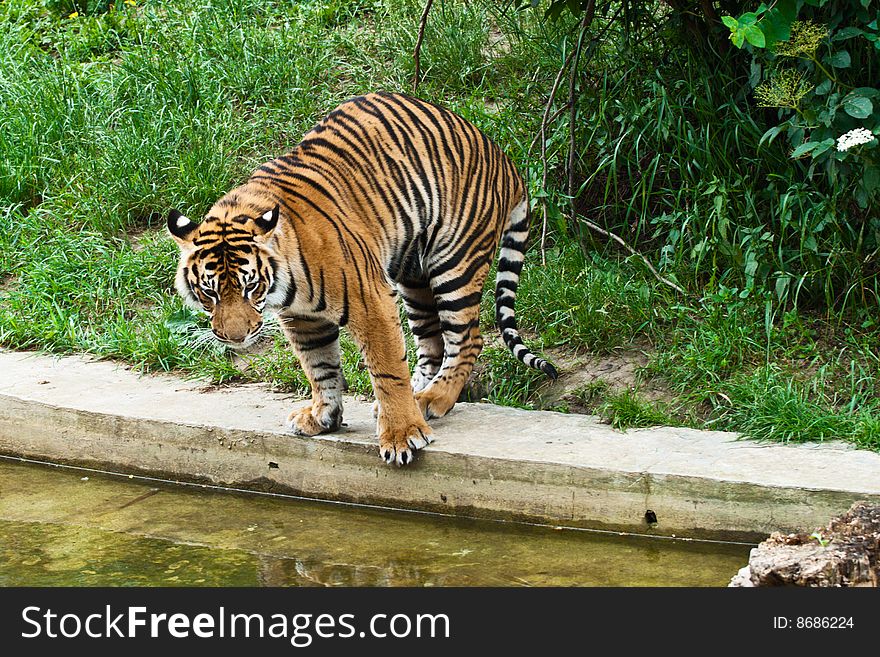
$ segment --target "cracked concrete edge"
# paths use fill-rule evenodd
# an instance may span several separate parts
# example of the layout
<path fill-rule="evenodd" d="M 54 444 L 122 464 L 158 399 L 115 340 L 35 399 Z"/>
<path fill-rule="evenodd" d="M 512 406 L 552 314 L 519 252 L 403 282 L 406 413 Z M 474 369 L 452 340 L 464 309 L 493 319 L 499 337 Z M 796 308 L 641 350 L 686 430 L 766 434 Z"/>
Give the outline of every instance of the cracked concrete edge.
<path fill-rule="evenodd" d="M 497 458 L 437 451 L 402 470 L 380 463 L 373 443 L 336 437 L 304 438 L 274 433 L 123 416 L 71 408 L 0 394 L 0 454 L 199 483 L 207 483 L 255 491 L 283 493 L 318 499 L 369 504 L 453 515 L 696 538 L 752 539 L 775 530 L 792 531 L 820 524 L 858 498 L 880 501 L 880 496 L 862 495 L 851 491 L 813 490 L 705 478 Z M 648 508 L 658 515 L 658 524 L 649 527 L 643 518 Z"/>

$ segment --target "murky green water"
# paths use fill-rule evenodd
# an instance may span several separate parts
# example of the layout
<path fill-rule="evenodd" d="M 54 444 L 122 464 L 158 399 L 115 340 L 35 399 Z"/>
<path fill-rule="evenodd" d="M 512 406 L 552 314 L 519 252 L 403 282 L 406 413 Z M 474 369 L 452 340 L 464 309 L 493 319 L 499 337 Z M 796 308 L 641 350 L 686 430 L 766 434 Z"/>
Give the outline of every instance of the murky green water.
<path fill-rule="evenodd" d="M 464 586 L 593 585 L 604 586 L 669 585 L 722 586 L 747 561 L 749 546 L 689 542 L 552 529 L 392 512 L 169 486 L 77 471 L 0 462 L 0 585 L 69 585 L 294 586 L 349 585 Z"/>

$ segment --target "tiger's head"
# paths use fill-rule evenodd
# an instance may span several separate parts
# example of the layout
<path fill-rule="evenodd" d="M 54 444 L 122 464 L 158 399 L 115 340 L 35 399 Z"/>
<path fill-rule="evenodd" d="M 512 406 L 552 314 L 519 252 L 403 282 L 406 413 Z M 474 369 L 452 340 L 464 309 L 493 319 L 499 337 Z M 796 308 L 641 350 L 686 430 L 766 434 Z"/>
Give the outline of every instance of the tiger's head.
<path fill-rule="evenodd" d="M 211 317 L 212 331 L 218 340 L 234 348 L 247 348 L 256 341 L 263 325 L 263 310 L 278 304 L 278 298 L 286 297 L 290 282 L 279 267 L 276 256 L 279 209 L 278 203 L 240 202 L 231 194 L 215 204 L 201 223 L 195 223 L 176 210 L 171 210 L 167 222 L 167 229 L 179 245 L 181 253 L 176 279 L 176 288 L 187 304 L 197 310 L 206 311 Z"/>

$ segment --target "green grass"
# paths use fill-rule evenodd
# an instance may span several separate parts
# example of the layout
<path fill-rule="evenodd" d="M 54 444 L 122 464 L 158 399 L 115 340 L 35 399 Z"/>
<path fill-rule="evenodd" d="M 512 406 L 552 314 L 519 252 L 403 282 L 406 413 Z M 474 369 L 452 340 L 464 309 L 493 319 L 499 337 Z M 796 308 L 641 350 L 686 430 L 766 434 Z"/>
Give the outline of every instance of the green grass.
<path fill-rule="evenodd" d="M 869 270 L 877 217 L 860 216 L 862 236 L 846 233 L 846 212 L 832 190 L 811 188 L 780 146 L 758 148 L 764 118 L 740 92 L 742 80 L 726 65 L 711 69 L 665 30 L 656 32 L 666 54 L 658 58 L 647 41 L 636 47 L 612 38 L 601 46 L 580 85 L 578 206 L 590 218 L 620 233 L 690 292 L 683 298 L 657 282 L 637 258 L 626 258 L 562 216 L 567 115 L 549 126 L 549 189 L 540 190 L 541 166 L 533 143 L 550 85 L 570 46 L 573 21 L 545 22 L 536 11 L 500 11 L 497 3 L 447 1 L 432 9 L 423 47 L 421 95 L 455 110 L 479 125 L 520 164 L 535 198 L 546 190 L 549 204 L 546 266 L 541 265 L 536 225 L 517 301 L 518 320 L 531 346 L 605 355 L 637 344 L 651 353 L 644 375 L 670 390 L 667 403 L 647 403 L 636 391 L 613 392 L 599 383 L 574 400 L 602 413 L 617 427 L 677 424 L 741 431 L 754 438 L 795 442 L 840 438 L 880 450 L 878 295 Z M 144 1 L 131 5 L 79 0 L 7 0 L 0 5 L 0 345 L 64 353 L 87 352 L 153 370 L 172 370 L 217 381 L 267 381 L 281 389 L 305 394 L 308 382 L 279 334 L 272 337 L 269 351 L 236 360 L 208 339 L 206 319 L 186 312 L 172 288 L 178 248 L 164 236 L 163 219 L 171 206 L 196 216 L 261 162 L 287 150 L 322 116 L 346 98 L 375 89 L 410 91 L 413 49 L 422 2 L 365 0 L 295 2 L 262 0 Z M 539 408 L 548 383 L 501 348 L 487 348 L 482 358 L 484 399 L 494 403 Z M 351 340 L 343 338 L 343 366 L 352 393 L 370 394 L 369 377 Z M 485 295 L 484 330 L 492 333 L 492 294 Z"/>
<path fill-rule="evenodd" d="M 629 389 L 607 396 L 604 402 L 597 409 L 602 419 L 616 428 L 622 430 L 655 426 L 674 426 L 679 423 L 661 405 L 644 400 L 635 390 Z"/>
<path fill-rule="evenodd" d="M 667 292 L 652 283 L 636 264 L 595 256 L 585 256 L 575 243 L 551 248 L 546 254 L 547 266 L 540 266 L 540 255 L 536 252 L 530 253 L 521 279 L 522 290 L 517 297 L 517 313 L 520 325 L 528 329 L 538 329 L 549 344 L 604 353 L 631 342 L 639 336 L 651 334 L 658 319 L 673 299 Z"/>
<path fill-rule="evenodd" d="M 836 392 L 822 389 L 829 381 L 821 375 L 809 382 L 801 381 L 771 365 L 758 369 L 749 376 L 737 377 L 728 384 L 729 400 L 722 416 L 725 425 L 756 439 L 789 442 L 821 441 L 842 439 L 851 441 L 858 445 L 875 449 L 880 448 L 880 405 L 874 395 L 866 399 L 859 393 L 835 400 Z"/>
<path fill-rule="evenodd" d="M 880 408 L 877 334 L 873 324 L 859 330 L 843 322 L 793 310 L 783 311 L 773 294 L 760 294 L 723 286 L 701 298 L 680 299 L 672 296 L 634 260 L 617 261 L 586 257 L 574 246 L 548 254 L 548 266 L 541 267 L 534 252 L 524 272 L 524 290 L 518 298 L 520 325 L 538 333 L 546 346 L 586 349 L 591 353 L 609 353 L 622 346 L 651 344 L 649 362 L 641 376 L 669 389 L 666 403 L 648 403 L 635 391 L 613 392 L 601 379 L 588 389 L 572 391 L 571 400 L 599 415 L 618 428 L 682 424 L 695 427 L 737 431 L 755 439 L 797 442 L 842 439 L 863 447 L 880 449 Z M 541 384 L 519 365 L 505 365 L 501 354 L 491 354 L 489 373 L 498 381 L 489 397 L 492 402 L 531 408 L 541 407 Z"/>
<path fill-rule="evenodd" d="M 536 395 L 547 382 L 546 378 L 541 372 L 525 367 L 513 358 L 506 347 L 486 347 L 480 359 L 486 364 L 483 380 L 487 389 L 486 400 L 494 404 L 524 408 L 536 408 Z"/>

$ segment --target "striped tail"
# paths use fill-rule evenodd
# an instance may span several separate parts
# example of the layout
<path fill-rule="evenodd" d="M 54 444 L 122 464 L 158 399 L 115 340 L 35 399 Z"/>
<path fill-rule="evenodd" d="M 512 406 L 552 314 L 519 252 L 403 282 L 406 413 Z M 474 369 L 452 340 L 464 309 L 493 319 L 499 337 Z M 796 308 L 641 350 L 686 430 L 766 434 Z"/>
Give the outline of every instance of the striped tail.
<path fill-rule="evenodd" d="M 549 362 L 534 355 L 523 342 L 517 330 L 514 307 L 520 275 L 522 269 L 529 225 L 528 199 L 526 197 L 512 212 L 502 238 L 496 277 L 496 322 L 505 343 L 515 357 L 528 366 L 543 372 L 552 379 L 556 379 L 558 375 L 554 366 Z"/>

